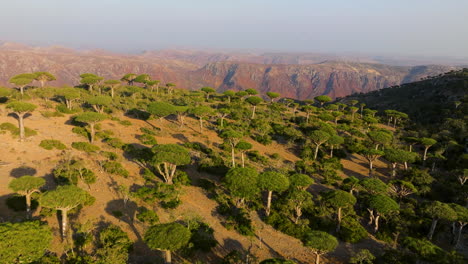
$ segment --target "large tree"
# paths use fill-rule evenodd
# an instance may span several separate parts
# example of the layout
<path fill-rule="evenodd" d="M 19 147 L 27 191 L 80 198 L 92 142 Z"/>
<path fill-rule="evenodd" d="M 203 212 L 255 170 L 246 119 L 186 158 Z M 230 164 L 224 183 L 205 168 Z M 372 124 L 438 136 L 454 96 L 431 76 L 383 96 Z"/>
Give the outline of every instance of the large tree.
<path fill-rule="evenodd" d="M 278 98 L 279 96 L 280 98 L 280 94 L 276 92 L 272 92 L 270 91 L 265 94 L 270 98 L 270 102 L 273 103 L 274 99 Z"/>
<path fill-rule="evenodd" d="M 111 97 L 114 98 L 115 94 L 115 89 L 120 86 L 121 82 L 118 80 L 107 80 L 103 83 L 110 88 L 111 93 Z"/>
<path fill-rule="evenodd" d="M 85 73 L 80 75 L 81 78 L 80 83 L 87 86 L 89 90 L 89 91 L 93 91 L 93 88 L 101 82 L 104 78 L 102 77 L 100 77 L 94 74 L 89 73 Z"/>
<path fill-rule="evenodd" d="M 203 133 L 203 120 L 205 119 L 213 113 L 213 109 L 211 107 L 203 105 L 199 106 L 198 106 L 188 109 L 188 111 L 189 113 L 194 115 L 195 116 L 199 119 L 199 125 L 200 133 Z"/>
<path fill-rule="evenodd" d="M 370 197 L 368 202 L 368 206 L 367 210 L 369 211 L 369 224 L 374 223 L 374 232 L 377 232 L 379 227 L 379 221 L 380 217 L 384 217 L 399 210 L 399 206 L 397 202 L 385 195 L 376 195 Z"/>
<path fill-rule="evenodd" d="M 87 99 L 86 102 L 91 105 L 96 112 L 103 114 L 105 109 L 105 107 L 109 107 L 111 105 L 112 101 L 112 97 L 102 95 L 100 96 L 93 96 Z"/>
<path fill-rule="evenodd" d="M 44 87 L 45 83 L 47 82 L 56 80 L 56 77 L 50 73 L 48 72 L 37 72 L 33 73 L 35 76 L 34 80 L 39 81 L 41 85 L 41 87 Z"/>
<path fill-rule="evenodd" d="M 73 106 L 73 102 L 81 98 L 81 93 L 80 89 L 69 87 L 65 87 L 67 88 L 63 88 L 58 91 L 58 94 L 62 99 L 66 105 L 69 110 L 72 110 Z"/>
<path fill-rule="evenodd" d="M 148 105 L 147 110 L 150 114 L 157 118 L 161 120 L 166 117 L 172 114 L 176 113 L 176 106 L 173 105 L 169 103 L 163 102 L 153 102 Z"/>
<path fill-rule="evenodd" d="M 384 155 L 384 152 L 379 150 L 373 149 L 365 149 L 361 151 L 361 153 L 368 162 L 369 166 L 369 176 L 372 176 L 373 172 L 373 165 L 376 160 L 380 157 Z"/>
<path fill-rule="evenodd" d="M 53 209 L 61 211 L 62 221 L 62 238 L 65 238 L 67 232 L 68 224 L 68 213 L 73 209 L 88 202 L 94 198 L 85 191 L 76 186 L 72 185 L 65 185 L 63 186 L 59 186 L 54 190 L 48 191 L 41 195 L 39 201 L 40 205 L 44 207 Z"/>
<path fill-rule="evenodd" d="M 460 205 L 458 204 L 450 204 L 451 208 L 455 211 L 456 215 L 455 221 L 458 225 L 457 232 L 455 233 L 454 242 L 454 247 L 457 248 L 460 244 L 463 229 L 467 224 L 468 226 L 468 208 Z"/>
<path fill-rule="evenodd" d="M 384 152 L 384 158 L 390 162 L 392 167 L 391 176 L 394 177 L 396 176 L 396 167 L 398 163 L 400 163 L 404 164 L 406 170 L 407 168 L 407 163 L 410 162 L 414 162 L 415 158 L 415 157 L 414 153 L 407 151 L 399 149 L 385 149 Z"/>
<path fill-rule="evenodd" d="M 336 231 L 339 232 L 341 227 L 342 214 L 342 210 L 348 208 L 352 208 L 357 201 L 357 200 L 353 195 L 348 192 L 347 192 L 340 190 L 335 190 L 324 193 L 323 197 L 326 204 L 327 204 L 336 210 L 337 210 L 337 224 Z"/>
<path fill-rule="evenodd" d="M 258 173 L 255 169 L 251 168 L 233 168 L 228 171 L 225 177 L 225 183 L 227 188 L 230 192 L 232 196 L 236 198 L 236 206 L 241 207 L 244 205 L 245 201 L 253 200 L 259 194 L 258 179 Z"/>
<path fill-rule="evenodd" d="M 75 117 L 75 120 L 79 122 L 87 123 L 90 127 L 90 142 L 93 143 L 95 138 L 95 125 L 100 122 L 106 119 L 107 119 L 107 115 L 95 112 L 83 112 Z"/>
<path fill-rule="evenodd" d="M 120 80 L 124 82 L 128 82 L 126 83 L 131 86 L 131 84 L 132 86 L 134 81 L 137 76 L 136 74 L 132 73 L 127 73 L 129 74 L 125 74 Z"/>
<path fill-rule="evenodd" d="M 8 187 L 16 193 L 20 195 L 25 196 L 26 200 L 27 216 L 30 217 L 31 205 L 31 197 L 33 193 L 40 192 L 40 188 L 45 185 L 45 180 L 42 178 L 26 175 L 19 178 L 14 179 L 9 183 Z"/>
<path fill-rule="evenodd" d="M 224 139 L 229 145 L 231 149 L 231 160 L 232 168 L 236 167 L 235 166 L 235 149 L 237 145 L 240 141 L 243 135 L 241 132 L 233 130 L 234 129 L 226 129 L 228 130 L 224 130 L 220 135 L 220 137 Z"/>
<path fill-rule="evenodd" d="M 165 264 L 172 264 L 171 256 L 171 252 L 179 249 L 187 245 L 191 237 L 191 233 L 189 229 L 178 223 L 170 223 L 160 224 L 152 226 L 145 232 L 144 236 L 144 240 L 147 245 L 152 249 L 160 250 L 165 252 Z"/>
<path fill-rule="evenodd" d="M 9 83 L 14 84 L 20 91 L 21 95 L 24 95 L 24 88 L 28 85 L 34 80 L 36 76 L 33 74 L 27 73 L 23 73 L 25 74 L 20 74 L 13 77 L 9 80 Z"/>
<path fill-rule="evenodd" d="M 263 102 L 263 99 L 261 97 L 255 96 L 251 96 L 246 99 L 246 102 L 253 106 L 251 119 L 255 119 L 256 107 Z"/>
<path fill-rule="evenodd" d="M 45 253 L 47 249 L 50 247 L 52 239 L 52 233 L 49 227 L 37 221 L 28 222 L 10 223 L 8 222 L 0 223 L 0 264 L 36 263 Z"/>
<path fill-rule="evenodd" d="M 375 149 L 378 150 L 378 147 L 381 145 L 385 146 L 386 145 L 392 142 L 393 138 L 392 134 L 390 132 L 384 131 L 370 131 L 367 135 L 375 145 Z"/>
<path fill-rule="evenodd" d="M 305 235 L 304 242 L 305 246 L 311 248 L 316 255 L 315 264 L 320 264 L 320 258 L 322 255 L 335 250 L 338 245 L 338 240 L 333 236 L 325 232 L 321 231 L 310 231 Z"/>
<path fill-rule="evenodd" d="M 164 145 L 155 145 L 152 149 L 153 154 L 152 162 L 154 166 L 163 177 L 166 183 L 171 184 L 173 183 L 173 178 L 174 178 L 177 166 L 187 165 L 191 162 L 191 158 L 188 151 L 183 147 L 179 145 L 175 144 L 168 144 Z"/>
<path fill-rule="evenodd" d="M 317 102 L 319 102 L 321 106 L 322 106 L 326 103 L 331 101 L 331 98 L 329 96 L 323 95 L 321 95 L 314 98 Z"/>
<path fill-rule="evenodd" d="M 427 153 L 429 148 L 437 143 L 437 141 L 431 138 L 422 138 L 419 140 L 421 144 L 422 145 L 424 146 L 423 161 L 425 162 L 427 158 Z"/>
<path fill-rule="evenodd" d="M 200 90 L 206 94 L 206 100 L 209 100 L 210 94 L 212 94 L 216 92 L 216 90 L 214 88 L 206 86 L 207 87 L 202 87 Z"/>
<path fill-rule="evenodd" d="M 20 134 L 20 141 L 24 141 L 25 137 L 25 133 L 24 120 L 28 114 L 29 114 L 34 111 L 37 107 L 36 105 L 29 103 L 21 101 L 14 101 L 8 104 L 7 104 L 6 108 L 11 110 L 13 114 L 17 116 L 19 126 Z"/>
<path fill-rule="evenodd" d="M 438 221 L 442 219 L 450 221 L 452 221 L 456 220 L 457 216 L 457 214 L 449 204 L 443 203 L 438 201 L 434 201 L 424 208 L 425 215 L 426 214 L 432 218 L 432 223 L 429 232 L 427 236 L 429 240 L 432 240 L 433 235 L 437 225 Z"/>
<path fill-rule="evenodd" d="M 310 138 L 312 142 L 315 146 L 314 156 L 314 160 L 316 160 L 318 155 L 319 147 L 330 139 L 330 134 L 324 131 L 320 130 L 315 130 L 313 131 L 312 131 L 309 138 Z"/>
<path fill-rule="evenodd" d="M 275 171 L 268 171 L 260 174 L 258 179 L 258 183 L 261 190 L 264 190 L 268 192 L 267 200 L 267 204 L 265 210 L 266 215 L 269 216 L 270 214 L 271 207 L 272 193 L 275 192 L 280 193 L 286 191 L 289 187 L 289 179 L 283 174 L 279 172 Z"/>
<path fill-rule="evenodd" d="M 245 154 L 248 150 L 252 149 L 252 144 L 249 143 L 244 141 L 240 141 L 240 142 L 236 144 L 235 148 L 241 153 L 241 163 L 242 167 L 245 167 Z"/>

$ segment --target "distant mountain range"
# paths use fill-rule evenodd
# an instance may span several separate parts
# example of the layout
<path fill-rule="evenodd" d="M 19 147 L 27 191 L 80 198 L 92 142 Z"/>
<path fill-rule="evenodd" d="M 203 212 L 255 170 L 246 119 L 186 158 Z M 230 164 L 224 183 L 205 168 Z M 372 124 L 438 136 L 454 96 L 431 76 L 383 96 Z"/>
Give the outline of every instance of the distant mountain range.
<path fill-rule="evenodd" d="M 180 88 L 197 89 L 204 86 L 211 86 L 221 91 L 229 89 L 237 90 L 249 88 L 254 88 L 264 93 L 268 91 L 280 92 L 284 97 L 305 99 L 324 94 L 334 97 L 341 97 L 355 93 L 367 92 L 419 80 L 424 77 L 436 75 L 461 68 L 444 65 L 400 66 L 378 64 L 378 59 L 369 57 L 328 55 L 308 53 L 273 53 L 259 54 L 243 52 L 215 52 L 184 50 L 172 50 L 150 51 L 136 55 L 120 54 L 102 50 L 80 51 L 62 47 L 31 47 L 14 43 L 4 43 L 0 48 L 0 84 L 7 85 L 10 77 L 20 73 L 38 71 L 48 71 L 56 75 L 58 80 L 50 85 L 78 84 L 80 74 L 88 72 L 97 74 L 109 79 L 118 79 L 126 73 L 146 73 L 163 82 L 175 82 Z M 401 60 L 401 64 L 409 64 L 410 60 Z"/>

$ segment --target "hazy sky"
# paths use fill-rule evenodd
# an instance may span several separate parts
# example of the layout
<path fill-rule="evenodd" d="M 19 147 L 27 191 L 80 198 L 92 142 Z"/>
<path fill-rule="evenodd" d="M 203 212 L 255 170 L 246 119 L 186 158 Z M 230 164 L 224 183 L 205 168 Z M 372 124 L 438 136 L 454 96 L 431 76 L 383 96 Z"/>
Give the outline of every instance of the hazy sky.
<path fill-rule="evenodd" d="M 390 54 L 440 56 L 468 56 L 468 0 L 462 0 L 249 0 L 45 0 L 0 0 L 0 40 L 39 45 L 55 44 L 83 48 L 102 48 L 120 51 L 134 52 L 153 49 L 182 47 L 189 48 L 252 49 L 270 51 L 352 52 L 374 54 Z"/>

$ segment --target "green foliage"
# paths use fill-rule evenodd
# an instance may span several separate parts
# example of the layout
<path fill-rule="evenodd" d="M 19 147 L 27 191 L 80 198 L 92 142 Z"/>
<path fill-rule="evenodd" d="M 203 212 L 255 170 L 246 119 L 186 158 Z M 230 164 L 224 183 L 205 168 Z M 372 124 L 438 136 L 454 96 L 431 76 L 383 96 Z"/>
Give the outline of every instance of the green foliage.
<path fill-rule="evenodd" d="M 9 183 L 8 188 L 21 195 L 26 195 L 39 190 L 44 184 L 45 186 L 45 180 L 42 178 L 26 175 L 19 178 L 14 179 Z"/>
<path fill-rule="evenodd" d="M 153 102 L 148 105 L 147 110 L 150 114 L 158 118 L 162 118 L 172 114 L 174 114 L 176 113 L 176 109 L 174 105 L 164 102 Z"/>
<path fill-rule="evenodd" d="M 245 101 L 250 104 L 254 106 L 256 106 L 263 102 L 263 99 L 261 97 L 255 96 L 250 96 L 252 97 L 248 97 Z"/>
<path fill-rule="evenodd" d="M 303 190 L 307 189 L 310 185 L 314 184 L 314 180 L 307 175 L 303 174 L 301 174 L 295 173 L 297 174 L 293 174 L 289 177 L 290 185 L 293 188 L 295 188 L 299 190 Z"/>
<path fill-rule="evenodd" d="M 260 264 L 295 264 L 297 263 L 291 260 L 287 260 L 278 258 L 274 258 L 272 259 L 267 259 L 260 262 Z"/>
<path fill-rule="evenodd" d="M 354 254 L 353 255 L 350 259 L 349 262 L 351 264 L 373 264 L 375 259 L 376 259 L 374 255 L 368 250 L 367 249 L 363 249 L 358 252 Z"/>
<path fill-rule="evenodd" d="M 357 243 L 364 239 L 368 237 L 368 234 L 366 230 L 355 217 L 356 216 L 346 216 L 348 217 L 344 217 L 341 223 L 341 227 L 339 232 L 338 233 L 338 237 L 345 242 L 352 243 Z"/>
<path fill-rule="evenodd" d="M 189 242 L 191 235 L 190 231 L 185 227 L 178 223 L 168 223 L 164 224 L 160 224 L 152 226 L 145 232 L 144 236 L 144 240 L 147 245 L 152 249 L 165 250 L 173 251 L 181 248 Z"/>
<path fill-rule="evenodd" d="M 150 145 L 156 145 L 157 143 L 157 141 L 154 136 L 153 136 L 149 134 L 142 134 L 144 135 L 140 135 L 138 138 L 143 144 Z"/>
<path fill-rule="evenodd" d="M 173 164 L 178 166 L 185 165 L 189 164 L 191 160 L 190 156 L 187 150 L 183 147 L 179 145 L 173 144 L 167 144 L 163 145 L 156 145 L 151 149 L 154 154 L 152 159 L 153 163 L 158 164 L 165 162 Z"/>
<path fill-rule="evenodd" d="M 96 182 L 96 176 L 93 171 L 87 168 L 85 162 L 81 160 L 73 159 L 68 160 L 64 160 L 63 162 L 59 163 L 57 167 L 53 170 L 53 174 L 55 179 L 57 183 L 62 185 L 65 184 L 70 184 L 77 185 L 79 180 L 83 181 L 86 184 L 91 184 Z"/>
<path fill-rule="evenodd" d="M 21 101 L 14 101 L 12 102 L 7 104 L 6 108 L 11 110 L 16 113 L 22 114 L 27 113 L 34 111 L 37 107 L 36 105 L 29 103 Z"/>
<path fill-rule="evenodd" d="M 50 245 L 52 240 L 52 233 L 49 227 L 40 223 L 39 221 L 31 221 L 33 222 L 11 223 L 8 222 L 0 223 L 0 234 L 2 238 L 0 241 L 0 263 L 3 264 L 26 263 L 30 263 L 40 259 L 43 256 Z"/>
<path fill-rule="evenodd" d="M 315 252 L 318 254 L 322 254 L 330 252 L 335 250 L 335 249 L 338 245 L 338 240 L 333 236 L 325 232 L 321 231 L 311 231 L 305 235 L 304 242 L 305 246 L 309 247 Z"/>
<path fill-rule="evenodd" d="M 54 149 L 54 148 L 58 150 L 62 150 L 66 149 L 66 147 L 61 141 L 57 140 L 52 140 L 53 139 L 49 140 L 42 140 L 39 146 L 45 149 L 50 150 Z"/>
<path fill-rule="evenodd" d="M 102 121 L 106 119 L 107 119 L 107 115 L 102 114 L 95 112 L 85 112 L 80 114 L 75 117 L 75 121 L 81 122 L 83 123 L 94 124 Z"/>
<path fill-rule="evenodd" d="M 80 205 L 86 205 L 94 202 L 94 197 L 93 197 L 85 191 L 73 185 L 66 185 L 62 186 L 58 186 L 55 190 L 47 191 L 40 197 L 39 202 L 41 206 L 48 208 L 59 210 L 67 210 L 72 209 Z"/>
<path fill-rule="evenodd" d="M 319 103 L 323 105 L 323 104 L 331 101 L 331 98 L 329 96 L 323 95 L 319 95 L 321 96 L 316 96 L 314 99 L 319 102 Z"/>
<path fill-rule="evenodd" d="M 270 191 L 278 192 L 282 192 L 288 189 L 289 185 L 289 179 L 284 174 L 274 171 L 268 171 L 260 174 L 258 178 L 258 184 L 260 188 L 260 189 Z"/>
<path fill-rule="evenodd" d="M 226 185 L 232 196 L 236 197 L 240 199 L 251 200 L 255 199 L 259 193 L 259 189 L 257 184 L 258 180 L 258 173 L 255 169 L 251 168 L 232 168 L 227 173 L 224 180 Z"/>
<path fill-rule="evenodd" d="M 99 247 L 97 251 L 98 260 L 98 264 L 112 263 L 115 264 L 123 264 L 128 263 L 128 254 L 132 246 L 132 242 L 129 238 L 127 234 L 119 227 L 115 225 L 109 225 L 104 229 L 99 232 Z"/>
<path fill-rule="evenodd" d="M 377 178 L 364 178 L 364 179 L 359 182 L 359 183 L 365 191 L 370 193 L 373 194 L 386 194 L 388 191 L 388 185 L 384 183 L 384 182 Z"/>
<path fill-rule="evenodd" d="M 125 146 L 125 142 L 124 144 L 121 139 L 117 138 L 107 138 L 104 142 L 110 146 L 114 148 L 121 149 Z"/>
<path fill-rule="evenodd" d="M 116 161 L 105 161 L 101 163 L 103 170 L 107 172 L 115 175 L 119 175 L 125 178 L 128 178 L 129 174 L 129 173 L 122 165 L 122 164 Z"/>
<path fill-rule="evenodd" d="M 394 200 L 387 196 L 383 195 L 374 195 L 369 198 L 368 205 L 370 209 L 376 210 L 378 213 L 383 215 L 391 213 L 399 210 L 399 205 Z"/>
<path fill-rule="evenodd" d="M 98 146 L 90 144 L 91 143 L 85 142 L 74 142 L 71 144 L 72 148 L 89 153 L 94 152 L 96 152 L 101 149 Z"/>
<path fill-rule="evenodd" d="M 154 211 L 150 210 L 145 207 L 140 207 L 139 209 L 138 207 L 138 212 L 136 215 L 136 217 L 140 222 L 145 223 L 151 225 L 153 225 L 159 222 L 159 218 L 157 214 Z"/>

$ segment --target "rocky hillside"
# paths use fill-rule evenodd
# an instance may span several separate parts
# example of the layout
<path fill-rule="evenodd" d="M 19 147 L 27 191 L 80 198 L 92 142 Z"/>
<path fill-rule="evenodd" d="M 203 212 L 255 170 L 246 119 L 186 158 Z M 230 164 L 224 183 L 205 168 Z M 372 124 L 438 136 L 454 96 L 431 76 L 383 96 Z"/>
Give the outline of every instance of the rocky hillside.
<path fill-rule="evenodd" d="M 340 97 L 356 93 L 372 91 L 391 86 L 418 80 L 423 77 L 443 73 L 455 68 L 447 66 L 424 66 L 410 67 L 390 66 L 381 64 L 359 63 L 354 63 L 342 61 L 328 61 L 317 63 L 322 58 L 327 58 L 318 56 L 271 55 L 254 56 L 242 53 L 227 54 L 223 53 L 186 53 L 169 51 L 153 53 L 149 52 L 139 55 L 125 55 L 112 53 L 104 51 L 92 51 L 80 52 L 60 47 L 34 48 L 26 46 L 10 44 L 0 45 L 0 84 L 8 86 L 8 78 L 20 73 L 38 71 L 49 71 L 59 78 L 50 85 L 78 84 L 79 75 L 86 72 L 94 73 L 106 78 L 117 79 L 129 72 L 150 74 L 153 79 L 158 79 L 164 82 L 173 82 L 182 88 L 197 89 L 203 86 L 212 86 L 221 91 L 229 89 L 239 90 L 253 87 L 263 93 L 270 91 L 280 92 L 284 96 L 299 99 L 305 99 L 324 94 L 334 97 Z M 286 62 L 292 64 L 277 64 Z M 303 64 L 305 61 L 312 64 Z"/>

